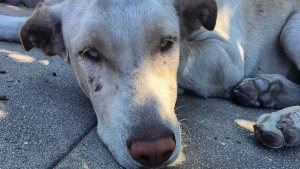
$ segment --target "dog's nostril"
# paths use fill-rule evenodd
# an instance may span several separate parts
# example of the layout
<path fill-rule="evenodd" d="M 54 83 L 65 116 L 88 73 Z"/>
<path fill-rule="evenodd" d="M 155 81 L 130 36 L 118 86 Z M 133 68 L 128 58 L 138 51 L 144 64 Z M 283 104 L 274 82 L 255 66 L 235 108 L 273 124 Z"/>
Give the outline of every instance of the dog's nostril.
<path fill-rule="evenodd" d="M 165 158 L 167 157 L 170 157 L 172 155 L 173 151 L 168 151 L 161 156 Z"/>
<path fill-rule="evenodd" d="M 127 141 L 127 146 L 128 150 L 131 150 L 131 141 Z"/>

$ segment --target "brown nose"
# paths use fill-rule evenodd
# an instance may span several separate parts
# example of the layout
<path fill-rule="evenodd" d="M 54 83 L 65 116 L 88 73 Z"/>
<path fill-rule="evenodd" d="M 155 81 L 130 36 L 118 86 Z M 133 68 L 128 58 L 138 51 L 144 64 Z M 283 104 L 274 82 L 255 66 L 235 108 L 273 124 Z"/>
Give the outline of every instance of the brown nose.
<path fill-rule="evenodd" d="M 144 166 L 149 167 L 156 167 L 160 166 L 170 158 L 174 151 L 176 147 L 176 143 L 175 142 L 174 137 L 165 137 L 167 138 L 162 138 L 152 141 L 132 141 L 134 142 L 128 141 L 128 146 L 129 152 L 132 158 L 139 163 Z"/>

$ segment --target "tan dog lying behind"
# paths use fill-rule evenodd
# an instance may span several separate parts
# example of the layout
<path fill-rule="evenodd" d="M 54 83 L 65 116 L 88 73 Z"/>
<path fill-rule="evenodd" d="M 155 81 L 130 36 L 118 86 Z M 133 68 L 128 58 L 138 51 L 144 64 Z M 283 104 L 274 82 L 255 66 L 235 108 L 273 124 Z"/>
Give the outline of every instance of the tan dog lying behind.
<path fill-rule="evenodd" d="M 24 48 L 28 51 L 34 47 L 41 48 L 47 56 L 59 55 L 72 66 L 79 84 L 84 92 L 91 100 L 98 119 L 98 134 L 120 164 L 126 168 L 151 167 L 162 167 L 172 164 L 181 153 L 180 127 L 174 111 L 177 94 L 177 84 L 181 91 L 190 90 L 203 97 L 215 97 L 227 99 L 233 99 L 246 106 L 282 108 L 300 104 L 299 68 L 300 46 L 300 12 L 300 1 L 296 0 L 287 1 L 283 0 L 264 1 L 252 0 L 163 0 L 142 1 L 138 0 L 94 0 L 86 1 L 64 0 L 46 1 L 38 5 L 30 18 L 13 18 L 0 15 L 0 19 L 5 20 L 0 27 L 0 39 L 19 41 L 16 33 L 21 27 L 20 38 Z M 277 113 L 261 116 L 255 127 L 256 137 L 266 145 L 274 148 L 297 145 L 300 141 L 299 108 L 294 107 Z"/>

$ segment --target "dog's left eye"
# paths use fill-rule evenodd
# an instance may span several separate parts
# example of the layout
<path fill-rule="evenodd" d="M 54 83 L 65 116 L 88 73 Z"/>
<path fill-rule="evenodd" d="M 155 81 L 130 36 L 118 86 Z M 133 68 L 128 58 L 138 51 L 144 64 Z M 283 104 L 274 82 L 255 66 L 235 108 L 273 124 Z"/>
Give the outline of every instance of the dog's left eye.
<path fill-rule="evenodd" d="M 100 54 L 94 49 L 88 48 L 84 50 L 85 51 L 80 52 L 82 56 L 86 57 L 93 60 L 98 61 L 101 59 L 100 56 Z"/>
<path fill-rule="evenodd" d="M 169 38 L 164 38 L 161 40 L 160 47 L 161 52 L 165 52 L 172 48 L 174 43 L 175 43 L 176 39 L 177 38 L 167 37 Z"/>

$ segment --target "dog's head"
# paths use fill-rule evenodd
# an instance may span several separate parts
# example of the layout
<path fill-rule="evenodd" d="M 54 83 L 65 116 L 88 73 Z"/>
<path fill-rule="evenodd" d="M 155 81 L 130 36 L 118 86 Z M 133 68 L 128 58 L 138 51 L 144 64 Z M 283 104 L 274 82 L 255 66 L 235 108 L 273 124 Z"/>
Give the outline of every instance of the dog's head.
<path fill-rule="evenodd" d="M 180 47 L 180 41 L 182 37 L 195 31 L 202 26 L 209 30 L 213 30 L 216 22 L 217 6 L 215 0 L 84 0 L 80 1 L 72 0 L 44 1 L 38 5 L 33 14 L 23 26 L 20 31 L 20 38 L 24 48 L 30 51 L 34 46 L 41 48 L 46 55 L 59 55 L 72 66 L 80 87 L 91 100 L 98 119 L 98 134 L 120 164 L 128 168 L 136 168 L 140 166 L 157 167 L 171 164 L 178 158 L 181 148 L 180 128 L 174 110 L 177 94 L 176 76 L 179 63 Z"/>

